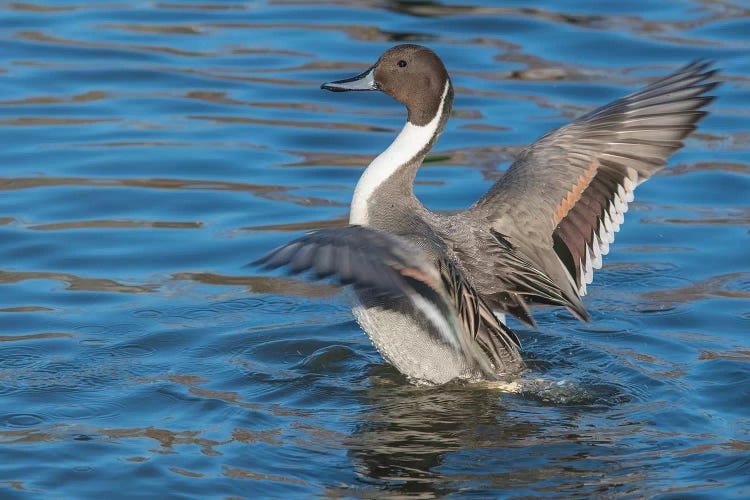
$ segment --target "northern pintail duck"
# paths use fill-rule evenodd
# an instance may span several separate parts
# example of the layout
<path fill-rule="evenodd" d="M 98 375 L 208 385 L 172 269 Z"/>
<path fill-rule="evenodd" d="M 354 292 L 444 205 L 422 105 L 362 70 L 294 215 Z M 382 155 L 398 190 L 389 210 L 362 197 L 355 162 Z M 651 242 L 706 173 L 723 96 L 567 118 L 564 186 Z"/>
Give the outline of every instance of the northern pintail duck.
<path fill-rule="evenodd" d="M 581 299 L 615 237 L 636 187 L 660 169 L 707 112 L 700 110 L 714 98 L 704 95 L 718 84 L 706 63 L 692 63 L 642 89 L 588 113 L 569 124 L 547 134 L 523 150 L 501 179 L 469 209 L 446 216 L 426 209 L 414 195 L 413 184 L 417 170 L 443 130 L 451 112 L 454 92 L 448 72 L 439 57 L 428 48 L 406 43 L 387 50 L 371 68 L 352 78 L 323 84 L 321 88 L 337 92 L 381 90 L 406 106 L 409 119 L 393 143 L 370 163 L 357 184 L 351 205 L 350 226 L 317 230 L 278 248 L 256 262 L 268 268 L 287 266 L 291 273 L 310 271 L 315 278 L 332 277 L 353 290 L 355 317 L 384 359 L 413 381 L 439 384 L 455 379 L 494 380 L 522 370 L 518 336 L 503 323 L 505 312 L 534 327 L 529 305 L 542 304 L 566 307 L 577 319 L 589 320 Z"/>

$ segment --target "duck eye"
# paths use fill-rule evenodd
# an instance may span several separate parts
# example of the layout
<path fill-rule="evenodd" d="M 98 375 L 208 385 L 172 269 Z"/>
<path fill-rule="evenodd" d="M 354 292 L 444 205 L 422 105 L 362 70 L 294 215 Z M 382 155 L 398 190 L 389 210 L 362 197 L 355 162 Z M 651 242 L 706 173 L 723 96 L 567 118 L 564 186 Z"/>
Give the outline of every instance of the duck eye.
<path fill-rule="evenodd" d="M 407 62 L 403 60 L 399 60 L 401 61 L 398 61 L 398 66 L 403 68 L 403 67 L 407 66 Z"/>

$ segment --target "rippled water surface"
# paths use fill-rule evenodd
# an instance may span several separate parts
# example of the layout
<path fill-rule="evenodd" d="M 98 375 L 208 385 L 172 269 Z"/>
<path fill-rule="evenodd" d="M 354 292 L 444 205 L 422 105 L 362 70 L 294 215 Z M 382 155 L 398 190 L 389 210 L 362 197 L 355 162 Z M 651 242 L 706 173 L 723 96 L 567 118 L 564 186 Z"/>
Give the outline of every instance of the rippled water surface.
<path fill-rule="evenodd" d="M 170 496 L 205 498 L 319 496 L 342 497 L 533 497 L 750 496 L 750 131 L 750 4 L 738 1 L 518 2 L 272 1 L 141 1 L 29 0 L 0 4 L 0 498 L 40 498 Z M 356 325 L 338 289 L 243 267 L 269 249 L 310 229 L 345 224 L 353 187 L 364 166 L 391 141 L 405 118 L 400 106 L 383 95 L 326 93 L 318 84 L 354 74 L 372 63 L 384 49 L 403 40 L 426 44 L 442 55 L 457 88 L 454 116 L 418 178 L 417 194 L 434 210 L 467 207 L 496 180 L 520 147 L 549 130 L 695 58 L 716 59 L 725 80 L 709 116 L 662 173 L 640 188 L 617 241 L 584 300 L 593 317 L 586 325 L 555 309 L 539 310 L 537 329 L 518 326 L 528 367 L 515 394 L 481 386 L 414 387 L 384 363 Z"/>

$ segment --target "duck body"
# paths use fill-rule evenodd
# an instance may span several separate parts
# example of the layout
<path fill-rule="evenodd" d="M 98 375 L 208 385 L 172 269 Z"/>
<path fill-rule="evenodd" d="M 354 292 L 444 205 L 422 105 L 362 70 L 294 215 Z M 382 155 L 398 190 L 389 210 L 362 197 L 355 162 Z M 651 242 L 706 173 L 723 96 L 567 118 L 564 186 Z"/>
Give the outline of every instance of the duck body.
<path fill-rule="evenodd" d="M 481 267 L 481 255 L 464 253 L 459 242 L 476 241 L 479 234 L 487 233 L 476 222 L 461 216 L 442 216 L 425 209 L 414 197 L 402 196 L 381 199 L 377 194 L 371 199 L 366 221 L 351 220 L 351 222 L 367 222 L 363 226 L 398 236 L 402 243 L 414 247 L 411 256 L 418 255 L 422 266 L 441 271 L 432 277 L 426 269 L 413 273 L 431 286 L 423 287 L 417 294 L 407 294 L 408 300 L 383 299 L 371 291 L 355 292 L 354 297 L 353 313 L 362 328 L 384 359 L 413 381 L 433 383 L 444 383 L 454 379 L 478 380 L 502 378 L 522 370 L 517 338 L 496 317 L 478 295 L 463 299 L 469 301 L 473 298 L 473 318 L 469 321 L 458 314 L 455 293 L 474 293 L 474 289 L 467 280 L 456 287 L 455 280 L 468 275 L 462 271 L 463 263 L 469 260 Z M 471 320 L 475 322 L 470 333 L 466 329 Z M 478 336 L 485 341 L 480 345 L 474 340 Z M 501 346 L 492 345 L 498 343 L 494 338 L 502 338 Z M 482 320 L 481 307 L 487 317 Z M 409 272 L 407 267 L 399 272 Z M 438 307 L 446 304 L 451 307 Z"/>
<path fill-rule="evenodd" d="M 418 169 L 445 127 L 453 104 L 453 86 L 439 57 L 425 47 L 407 44 L 387 50 L 374 66 L 358 76 L 321 86 L 331 91 L 380 90 L 402 102 L 408 109 L 408 121 L 393 143 L 370 164 L 355 187 L 348 227 L 323 229 L 294 240 L 256 261 L 269 268 L 285 266 L 293 273 L 311 271 L 315 278 L 332 277 L 352 288 L 354 316 L 383 358 L 416 383 L 442 383 L 455 379 L 498 380 L 523 370 L 517 335 L 504 324 L 502 313 L 508 313 L 533 326 L 529 305 L 542 304 L 566 307 L 576 318 L 589 319 L 581 299 L 621 223 L 635 187 L 659 170 L 706 112 L 698 110 L 712 100 L 704 94 L 718 83 L 707 81 L 713 74 L 705 64 L 692 64 L 642 90 L 606 105 L 543 137 L 524 150 L 502 178 L 470 208 L 447 216 L 427 210 L 414 195 L 413 184 Z"/>

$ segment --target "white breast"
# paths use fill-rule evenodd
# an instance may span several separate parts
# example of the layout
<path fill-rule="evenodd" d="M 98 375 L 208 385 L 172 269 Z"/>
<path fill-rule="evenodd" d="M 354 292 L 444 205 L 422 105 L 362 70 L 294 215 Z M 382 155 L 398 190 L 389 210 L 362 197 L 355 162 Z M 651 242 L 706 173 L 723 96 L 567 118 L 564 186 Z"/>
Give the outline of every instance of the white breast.
<path fill-rule="evenodd" d="M 368 212 L 367 208 L 369 199 L 382 183 L 401 167 L 413 159 L 426 148 L 437 132 L 442 114 L 444 104 L 449 88 L 449 83 L 446 84 L 439 108 L 433 120 L 424 126 L 417 126 L 408 121 L 392 144 L 382 153 L 372 161 L 359 180 L 355 189 L 351 205 L 350 224 L 368 225 Z"/>
<path fill-rule="evenodd" d="M 409 315 L 377 307 L 364 307 L 360 303 L 352 306 L 353 313 L 359 324 L 384 359 L 395 367 L 400 372 L 417 382 L 442 384 L 454 379 L 469 379 L 480 378 L 480 375 L 469 367 L 464 357 L 448 344 L 438 341 L 425 330 L 424 326 Z"/>

